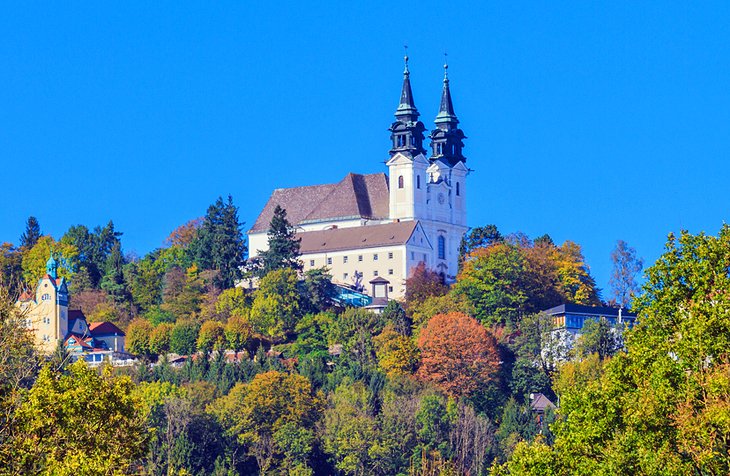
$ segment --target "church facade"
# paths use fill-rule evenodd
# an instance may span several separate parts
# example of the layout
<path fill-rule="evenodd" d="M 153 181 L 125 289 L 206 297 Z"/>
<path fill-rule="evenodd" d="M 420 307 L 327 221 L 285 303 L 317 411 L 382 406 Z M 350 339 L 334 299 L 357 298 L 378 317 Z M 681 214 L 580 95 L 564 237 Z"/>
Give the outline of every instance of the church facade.
<path fill-rule="evenodd" d="M 434 128 L 429 135 L 429 152 L 424 147 L 426 129 L 414 102 L 406 56 L 401 96 L 390 131 L 391 146 L 386 164 L 388 173 L 362 175 L 351 173 L 337 183 L 275 190 L 248 233 L 250 256 L 255 257 L 267 248 L 267 231 L 276 205 L 286 209 L 289 221 L 297 228 L 297 237 L 301 239 L 301 257 L 305 270 L 324 267 L 328 268 L 335 284 L 355 286 L 376 280 L 381 283 L 386 279 L 390 298 L 404 297 L 406 280 L 420 263 L 440 274 L 447 283 L 454 281 L 457 273 L 459 246 L 466 230 L 466 179 L 469 173 L 462 151 L 464 137 L 452 103 L 447 65 L 445 69 L 440 105 Z"/>

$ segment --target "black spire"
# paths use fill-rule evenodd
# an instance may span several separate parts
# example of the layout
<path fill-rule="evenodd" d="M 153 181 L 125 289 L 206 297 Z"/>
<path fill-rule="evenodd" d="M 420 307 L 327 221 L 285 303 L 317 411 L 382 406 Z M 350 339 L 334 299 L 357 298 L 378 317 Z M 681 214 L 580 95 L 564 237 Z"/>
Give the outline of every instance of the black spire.
<path fill-rule="evenodd" d="M 416 157 L 419 153 L 425 155 L 426 151 L 423 147 L 424 133 L 426 129 L 422 122 L 418 120 L 419 114 L 415 105 L 410 82 L 410 73 L 408 67 L 408 55 L 404 57 L 405 64 L 402 90 L 399 104 L 395 113 L 396 120 L 389 129 L 391 133 L 392 147 L 389 154 L 392 156 L 399 152 L 411 157 Z"/>
<path fill-rule="evenodd" d="M 455 114 L 450 91 L 448 73 L 448 64 L 444 64 L 444 74 L 443 87 L 439 112 L 435 120 L 436 128 L 430 134 L 432 153 L 430 160 L 433 161 L 440 159 L 452 166 L 456 165 L 460 161 L 465 162 L 466 160 L 462 153 L 464 134 L 462 130 L 458 128 L 459 122 Z"/>

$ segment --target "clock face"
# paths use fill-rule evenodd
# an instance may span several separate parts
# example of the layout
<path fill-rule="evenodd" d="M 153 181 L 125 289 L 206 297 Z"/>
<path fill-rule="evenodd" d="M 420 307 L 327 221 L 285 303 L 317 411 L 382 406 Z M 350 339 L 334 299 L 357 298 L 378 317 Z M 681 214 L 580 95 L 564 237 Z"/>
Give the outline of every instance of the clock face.
<path fill-rule="evenodd" d="M 437 199 L 439 204 L 444 204 L 445 202 L 445 196 L 443 193 L 439 193 Z"/>

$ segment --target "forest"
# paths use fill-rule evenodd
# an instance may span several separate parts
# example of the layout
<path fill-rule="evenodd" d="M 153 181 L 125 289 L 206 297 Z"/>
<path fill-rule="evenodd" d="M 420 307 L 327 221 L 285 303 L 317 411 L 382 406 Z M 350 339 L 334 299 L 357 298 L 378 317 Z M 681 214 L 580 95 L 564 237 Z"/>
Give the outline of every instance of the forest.
<path fill-rule="evenodd" d="M 163 246 L 141 257 L 123 252 L 123 235 L 111 221 L 102 226 L 72 225 L 60 239 L 44 234 L 36 218 L 30 217 L 17 244 L 0 244 L 0 474 L 107 475 L 460 475 L 730 475 L 730 226 L 724 224 L 717 234 L 669 234 L 662 257 L 646 269 L 633 248 L 620 240 L 611 255 L 614 267 L 609 290 L 599 290 L 577 242 L 556 243 L 547 235 L 531 238 L 521 233 L 503 234 L 493 224 L 472 228 L 462 241 L 458 279 L 450 287 L 425 266 L 418 266 L 408 280 L 405 300 L 391 301 L 381 314 L 337 305 L 327 268 L 302 272 L 297 238 L 284 210 L 278 208 L 269 226 L 269 249 L 259 259 L 249 260 L 237 206 L 229 196 L 210 205 L 202 218 L 194 219 L 172 231 Z M 50 357 L 36 352 L 15 301 L 20 293 L 36 286 L 51 252 L 60 258 L 60 274 L 70 280 L 71 309 L 81 309 L 90 321 L 112 321 L 126 332 L 126 349 L 139 357 L 136 366 L 94 368 L 73 360 L 61 344 Z M 605 320 L 589 321 L 571 346 L 556 334 L 553 320 L 541 311 L 563 303 L 624 307 L 639 315 L 634 328 L 616 328 Z M 537 416 L 530 403 L 540 393 L 556 405 Z M 254 280 L 255 291 L 235 284 Z"/>

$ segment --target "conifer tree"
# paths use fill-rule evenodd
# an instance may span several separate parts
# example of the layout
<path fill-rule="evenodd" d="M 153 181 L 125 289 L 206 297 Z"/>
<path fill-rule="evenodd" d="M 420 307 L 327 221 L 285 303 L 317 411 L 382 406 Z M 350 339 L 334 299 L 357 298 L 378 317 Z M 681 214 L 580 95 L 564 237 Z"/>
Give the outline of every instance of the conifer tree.
<path fill-rule="evenodd" d="M 124 302 L 127 298 L 127 290 L 123 272 L 123 268 L 125 261 L 121 251 L 121 244 L 117 241 L 114 245 L 106 261 L 105 272 L 101 282 L 101 288 L 106 291 L 112 298 L 115 302 Z"/>
<path fill-rule="evenodd" d="M 268 250 L 260 253 L 262 261 L 262 266 L 259 272 L 260 276 L 263 276 L 274 270 L 288 268 L 298 270 L 302 270 L 302 265 L 299 259 L 300 253 L 300 239 L 295 238 L 295 230 L 288 220 L 286 210 L 277 205 L 274 211 L 274 215 L 270 223 L 268 234 Z"/>
<path fill-rule="evenodd" d="M 20 245 L 22 249 L 28 250 L 32 248 L 38 241 L 41 235 L 40 227 L 38 221 L 34 216 L 30 216 L 27 220 L 26 224 L 26 228 L 24 232 L 20 238 Z"/>

